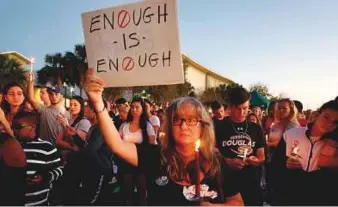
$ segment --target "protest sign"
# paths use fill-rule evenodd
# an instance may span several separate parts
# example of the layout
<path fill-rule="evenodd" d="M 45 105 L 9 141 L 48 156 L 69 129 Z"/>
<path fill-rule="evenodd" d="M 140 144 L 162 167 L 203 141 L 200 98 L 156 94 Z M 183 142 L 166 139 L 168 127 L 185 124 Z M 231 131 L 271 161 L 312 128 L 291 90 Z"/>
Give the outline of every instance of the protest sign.
<path fill-rule="evenodd" d="M 96 72 L 98 76 L 102 77 L 105 82 L 107 87 L 122 87 L 137 86 L 158 85 L 175 84 L 184 82 L 184 78 L 179 40 L 176 0 L 158 0 L 156 1 L 143 1 L 138 3 L 130 4 L 89 12 L 82 14 L 83 26 L 88 63 L 89 68 L 93 68 Z"/>

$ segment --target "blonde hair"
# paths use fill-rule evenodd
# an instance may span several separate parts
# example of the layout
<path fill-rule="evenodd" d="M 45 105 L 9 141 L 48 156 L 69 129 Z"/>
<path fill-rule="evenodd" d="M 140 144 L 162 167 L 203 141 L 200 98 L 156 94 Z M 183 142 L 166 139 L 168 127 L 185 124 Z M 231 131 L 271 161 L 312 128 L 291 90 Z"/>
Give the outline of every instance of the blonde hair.
<path fill-rule="evenodd" d="M 207 112 L 203 105 L 195 98 L 191 97 L 182 97 L 173 101 L 167 109 L 166 120 L 164 127 L 165 135 L 161 141 L 161 162 L 162 166 L 165 166 L 165 170 L 168 174 L 171 179 L 175 181 L 182 181 L 186 178 L 187 174 L 182 156 L 176 151 L 175 146 L 175 142 L 172 131 L 173 125 L 173 119 L 177 112 L 182 106 L 187 104 L 192 106 L 196 109 L 197 117 L 201 120 L 202 130 L 202 135 L 200 138 L 201 167 L 203 172 L 211 177 L 219 175 L 221 170 L 220 155 L 216 147 L 215 148 L 216 144 L 213 123 L 210 116 Z"/>
<path fill-rule="evenodd" d="M 294 103 L 291 99 L 287 98 L 285 98 L 280 100 L 279 99 L 278 104 L 282 102 L 287 102 L 289 104 L 290 108 L 290 115 L 288 117 L 288 121 L 287 125 L 288 124 L 291 122 L 296 122 L 298 123 L 297 117 L 298 111 Z M 278 112 L 279 114 L 279 109 Z M 282 121 L 281 119 L 280 121 Z"/>

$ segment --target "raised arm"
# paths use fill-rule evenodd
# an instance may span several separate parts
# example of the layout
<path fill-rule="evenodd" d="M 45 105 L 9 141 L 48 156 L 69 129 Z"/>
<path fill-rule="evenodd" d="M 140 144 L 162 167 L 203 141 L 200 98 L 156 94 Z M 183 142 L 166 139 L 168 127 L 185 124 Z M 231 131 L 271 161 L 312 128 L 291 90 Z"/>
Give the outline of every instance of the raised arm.
<path fill-rule="evenodd" d="M 112 120 L 109 115 L 107 110 L 105 109 L 104 104 L 102 98 L 102 93 L 104 89 L 104 81 L 100 78 L 95 75 L 93 69 L 89 69 L 85 77 L 84 88 L 90 101 L 93 105 L 95 110 L 98 121 L 99 128 L 106 143 L 112 152 L 118 156 L 125 161 L 135 166 L 139 165 L 138 164 L 138 160 L 137 151 L 135 144 L 128 142 L 122 140 L 119 133 L 113 124 Z"/>
<path fill-rule="evenodd" d="M 14 137 L 14 134 L 8 121 L 6 118 L 4 113 L 2 109 L 0 107 L 0 123 L 3 127 L 6 132 L 11 136 Z"/>
<path fill-rule="evenodd" d="M 38 111 L 40 107 L 40 104 L 35 100 L 34 95 L 34 76 L 33 72 L 28 72 L 26 76 L 27 86 L 27 98 L 28 100 L 31 104 L 34 109 Z"/>

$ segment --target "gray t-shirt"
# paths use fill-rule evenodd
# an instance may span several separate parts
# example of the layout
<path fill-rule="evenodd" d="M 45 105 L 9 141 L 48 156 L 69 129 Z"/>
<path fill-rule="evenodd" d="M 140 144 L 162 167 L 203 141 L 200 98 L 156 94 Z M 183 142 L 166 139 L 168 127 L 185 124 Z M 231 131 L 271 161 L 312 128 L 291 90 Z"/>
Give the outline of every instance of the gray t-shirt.
<path fill-rule="evenodd" d="M 75 128 L 77 130 L 81 130 L 87 133 L 88 133 L 89 130 L 91 126 L 91 124 L 88 119 L 84 118 L 80 120 L 73 128 Z"/>
<path fill-rule="evenodd" d="M 69 112 L 63 107 L 47 107 L 41 104 L 38 110 L 38 112 L 40 115 L 40 136 L 41 138 L 50 142 L 55 146 L 55 141 L 58 134 L 64 130 L 60 123 L 57 121 L 57 117 L 59 113 L 65 114 L 64 115 L 69 121 L 70 117 Z"/>

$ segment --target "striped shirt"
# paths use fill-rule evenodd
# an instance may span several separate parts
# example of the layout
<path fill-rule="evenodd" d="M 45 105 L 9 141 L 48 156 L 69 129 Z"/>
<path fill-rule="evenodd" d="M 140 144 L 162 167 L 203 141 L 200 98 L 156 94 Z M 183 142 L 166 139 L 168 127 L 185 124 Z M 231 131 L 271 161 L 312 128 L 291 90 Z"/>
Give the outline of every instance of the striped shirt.
<path fill-rule="evenodd" d="M 26 173 L 28 178 L 37 175 L 42 175 L 42 182 L 39 184 L 32 184 L 27 182 L 25 192 L 25 205 L 48 205 L 48 196 L 53 182 L 58 180 L 63 174 L 63 168 L 60 157 L 59 153 L 52 143 L 43 140 L 39 138 L 32 141 L 22 141 L 21 144 L 26 155 L 27 163 Z"/>

